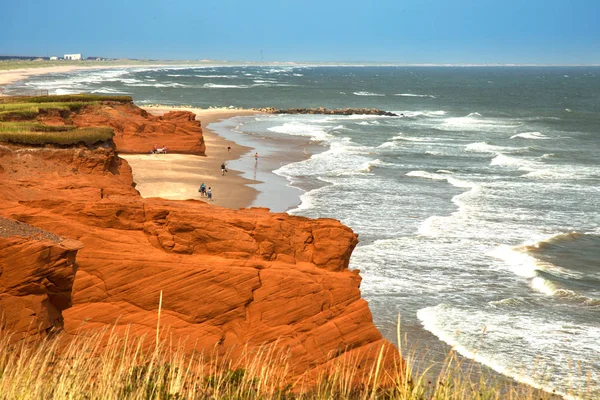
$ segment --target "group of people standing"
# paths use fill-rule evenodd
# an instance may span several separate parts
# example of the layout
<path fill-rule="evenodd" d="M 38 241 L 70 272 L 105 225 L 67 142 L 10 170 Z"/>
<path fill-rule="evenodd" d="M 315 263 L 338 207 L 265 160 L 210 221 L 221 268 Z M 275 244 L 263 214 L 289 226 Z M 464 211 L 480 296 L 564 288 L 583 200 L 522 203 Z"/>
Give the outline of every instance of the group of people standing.
<path fill-rule="evenodd" d="M 212 200 L 212 191 L 211 187 L 206 188 L 206 184 L 202 183 L 198 191 L 200 192 L 202 198 L 203 197 L 207 197 L 209 199 L 207 200 Z"/>

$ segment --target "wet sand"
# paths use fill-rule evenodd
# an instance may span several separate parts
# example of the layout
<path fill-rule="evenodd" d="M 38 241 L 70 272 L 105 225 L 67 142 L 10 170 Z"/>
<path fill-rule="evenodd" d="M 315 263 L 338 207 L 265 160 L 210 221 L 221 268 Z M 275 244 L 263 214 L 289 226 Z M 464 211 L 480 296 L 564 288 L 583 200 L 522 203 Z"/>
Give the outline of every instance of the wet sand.
<path fill-rule="evenodd" d="M 267 207 L 276 212 L 282 212 L 300 203 L 300 191 L 289 186 L 286 179 L 271 172 L 282 165 L 309 157 L 303 151 L 307 140 L 297 139 L 282 141 L 252 138 L 247 135 L 232 132 L 217 122 L 236 117 L 260 115 L 257 111 L 252 110 L 220 108 L 208 109 L 151 106 L 143 108 L 152 114 L 159 115 L 174 110 L 184 110 L 194 112 L 202 124 L 206 147 L 206 156 L 171 154 L 120 155 L 131 164 L 136 187 L 143 197 L 158 197 L 177 200 L 194 199 L 205 201 L 215 205 L 236 209 L 254 206 Z M 198 192 L 201 182 L 212 189 L 213 197 L 210 201 Z M 222 176 L 220 166 L 224 161 L 228 171 Z M 235 141 L 227 139 L 223 136 L 235 137 Z M 253 156 L 259 152 L 258 162 Z M 218 127 L 218 132 L 214 131 L 213 126 Z"/>

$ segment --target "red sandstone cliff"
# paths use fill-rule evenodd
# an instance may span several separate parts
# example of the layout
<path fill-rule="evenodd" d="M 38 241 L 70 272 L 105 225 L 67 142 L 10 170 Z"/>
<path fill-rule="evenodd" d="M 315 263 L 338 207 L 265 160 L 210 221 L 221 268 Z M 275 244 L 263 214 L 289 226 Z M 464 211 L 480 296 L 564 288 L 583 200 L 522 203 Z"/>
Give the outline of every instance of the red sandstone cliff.
<path fill-rule="evenodd" d="M 173 338 L 188 339 L 188 348 L 231 350 L 235 356 L 247 342 L 251 345 L 277 342 L 279 347 L 290 350 L 294 375 L 320 369 L 344 355 L 355 355 L 367 371 L 383 345 L 387 347 L 383 363 L 390 366 L 396 359 L 396 353 L 375 328 L 367 303 L 360 297 L 360 276 L 347 268 L 350 255 L 358 240 L 350 229 L 331 219 L 312 219 L 270 213 L 265 209 L 229 210 L 194 201 L 174 201 L 141 198 L 132 185 L 131 171 L 127 163 L 118 157 L 111 147 L 32 148 L 0 143 L 0 215 L 27 223 L 84 244 L 77 254 L 78 269 L 73 285 L 72 306 L 63 311 L 65 333 L 71 335 L 116 324 L 117 331 L 129 328 L 132 333 L 153 335 L 156 326 L 159 292 L 163 291 L 162 332 Z M 138 124 L 146 132 L 157 132 L 165 122 L 136 111 L 129 117 L 119 118 L 120 113 L 128 113 L 124 107 L 101 111 L 111 126 L 123 125 L 123 138 L 115 143 L 142 143 L 128 140 L 134 129 L 128 127 L 131 120 L 147 118 L 147 122 Z M 96 114 L 76 116 L 75 121 L 96 121 Z M 7 256 L 17 254 L 8 247 Z"/>
<path fill-rule="evenodd" d="M 102 104 L 83 107 L 79 111 L 64 115 L 56 111 L 51 111 L 38 117 L 41 122 L 53 125 L 74 125 L 80 127 L 108 126 L 114 129 L 115 133 L 114 141 L 120 153 L 148 153 L 156 145 L 160 147 L 166 146 L 171 153 L 204 155 L 205 147 L 200 120 L 196 121 L 195 114 L 187 111 L 172 111 L 160 116 L 151 115 L 144 110 L 130 103 L 106 102 Z"/>
<path fill-rule="evenodd" d="M 71 291 L 75 273 L 75 256 L 82 244 L 73 240 L 65 240 L 31 226 L 10 219 L 0 218 L 0 306 L 3 328 L 12 334 L 11 341 L 17 341 L 22 339 L 34 340 L 64 326 L 61 312 L 72 305 Z"/>

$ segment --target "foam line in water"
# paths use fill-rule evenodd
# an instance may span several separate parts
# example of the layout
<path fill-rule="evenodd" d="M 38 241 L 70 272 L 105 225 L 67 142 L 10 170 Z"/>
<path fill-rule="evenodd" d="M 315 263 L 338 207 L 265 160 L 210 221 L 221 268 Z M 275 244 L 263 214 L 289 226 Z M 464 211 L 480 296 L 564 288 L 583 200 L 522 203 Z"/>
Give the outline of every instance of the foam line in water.
<path fill-rule="evenodd" d="M 407 97 L 412 97 L 429 98 L 436 98 L 436 96 L 432 95 L 421 94 L 405 93 L 401 93 L 399 94 L 394 94 L 394 96 Z"/>
<path fill-rule="evenodd" d="M 354 95 L 361 96 L 385 96 L 385 94 L 382 94 L 365 91 L 361 91 L 357 92 L 353 92 Z"/>
<path fill-rule="evenodd" d="M 252 86 L 246 85 L 241 85 L 221 84 L 210 83 L 206 83 L 201 87 L 205 88 L 214 89 L 246 89 L 251 87 Z"/>
<path fill-rule="evenodd" d="M 549 385 L 540 383 L 539 381 L 528 375 L 535 371 L 529 371 L 526 373 L 521 373 L 506 365 L 501 360 L 497 360 L 482 352 L 462 344 L 460 331 L 456 331 L 452 334 L 447 333 L 438 317 L 438 313 L 447 313 L 451 310 L 449 306 L 442 304 L 434 307 L 429 307 L 418 310 L 417 317 L 420 321 L 423 327 L 443 342 L 452 347 L 456 352 L 469 359 L 473 360 L 486 366 L 501 374 L 513 379 L 518 382 L 523 383 L 550 393 L 557 393 L 567 399 L 578 399 L 578 398 L 556 390 L 555 388 Z M 485 334 L 486 324 L 481 330 L 482 341 Z"/>

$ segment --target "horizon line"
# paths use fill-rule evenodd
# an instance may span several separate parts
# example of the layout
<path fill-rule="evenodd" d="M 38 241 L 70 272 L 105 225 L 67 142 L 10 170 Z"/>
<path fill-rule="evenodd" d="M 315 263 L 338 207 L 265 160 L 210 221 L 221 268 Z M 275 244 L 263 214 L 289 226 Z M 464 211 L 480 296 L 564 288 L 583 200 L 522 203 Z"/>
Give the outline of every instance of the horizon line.
<path fill-rule="evenodd" d="M 188 59 L 173 59 L 111 58 L 107 58 L 103 60 L 75 60 L 75 62 L 81 62 L 85 63 L 90 62 L 98 63 L 105 62 L 125 62 L 130 61 L 148 63 L 157 63 L 166 62 L 175 64 L 180 63 L 204 65 L 217 64 L 238 65 L 269 66 L 273 65 L 282 66 L 389 66 L 412 67 L 600 67 L 600 63 L 512 63 L 514 62 L 503 63 L 409 63 L 386 61 L 266 61 L 222 60 L 202 59 L 198 60 Z M 51 60 L 43 59 L 48 57 L 21 56 L 5 55 L 0 54 L 0 57 L 16 57 L 13 59 L 0 59 L 0 63 L 7 62 L 15 62 L 19 61 L 26 62 L 36 62 L 35 60 L 24 60 L 19 58 L 23 57 L 40 58 L 37 62 L 47 61 L 66 62 L 72 63 L 72 60 Z"/>

